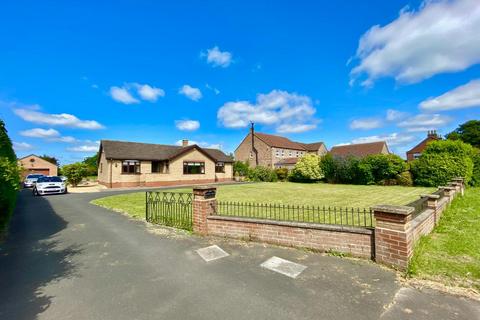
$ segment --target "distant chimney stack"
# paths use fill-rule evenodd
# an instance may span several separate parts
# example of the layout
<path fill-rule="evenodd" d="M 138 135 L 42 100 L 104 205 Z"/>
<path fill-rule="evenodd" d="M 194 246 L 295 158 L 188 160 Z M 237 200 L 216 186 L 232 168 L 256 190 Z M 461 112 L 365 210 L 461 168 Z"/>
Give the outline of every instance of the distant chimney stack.
<path fill-rule="evenodd" d="M 427 135 L 428 137 L 437 138 L 437 134 L 436 130 L 429 130 Z"/>
<path fill-rule="evenodd" d="M 183 139 L 182 142 L 182 147 L 187 147 L 189 144 L 189 140 L 187 139 Z"/>

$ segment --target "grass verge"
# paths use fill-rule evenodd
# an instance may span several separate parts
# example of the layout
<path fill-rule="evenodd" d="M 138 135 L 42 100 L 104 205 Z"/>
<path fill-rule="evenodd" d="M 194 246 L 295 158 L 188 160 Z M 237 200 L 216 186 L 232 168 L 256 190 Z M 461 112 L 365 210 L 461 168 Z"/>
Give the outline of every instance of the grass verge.
<path fill-rule="evenodd" d="M 480 188 L 471 188 L 466 191 L 465 195 L 454 200 L 450 207 L 444 213 L 439 224 L 431 234 L 422 238 L 417 245 L 408 271 L 409 277 L 440 282 L 446 285 L 470 288 L 480 292 Z"/>

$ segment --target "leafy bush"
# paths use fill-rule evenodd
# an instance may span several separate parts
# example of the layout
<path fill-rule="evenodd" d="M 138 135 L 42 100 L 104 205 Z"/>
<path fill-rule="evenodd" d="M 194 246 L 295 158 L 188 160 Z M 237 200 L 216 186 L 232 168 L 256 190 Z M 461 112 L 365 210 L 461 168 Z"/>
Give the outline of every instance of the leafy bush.
<path fill-rule="evenodd" d="M 472 178 L 470 184 L 477 187 L 480 186 L 480 151 L 479 149 L 475 149 L 475 153 L 473 157 L 472 156 L 473 165 L 473 169 Z"/>
<path fill-rule="evenodd" d="M 235 161 L 233 165 L 233 170 L 235 174 L 237 173 L 241 176 L 247 176 L 250 168 L 249 169 L 249 164 L 246 162 L 239 161 Z"/>
<path fill-rule="evenodd" d="M 403 159 L 396 155 L 392 154 L 380 154 L 378 155 L 371 155 L 364 158 L 360 161 L 360 168 L 364 166 L 369 170 L 368 175 L 368 179 L 372 180 L 364 180 L 362 184 L 376 184 L 389 185 L 396 184 L 396 177 L 407 169 L 407 165 Z M 368 173 L 365 171 L 364 175 Z"/>
<path fill-rule="evenodd" d="M 324 178 L 324 174 L 320 165 L 320 157 L 315 154 L 306 154 L 298 160 L 290 175 L 290 179 L 293 181 L 317 181 Z"/>
<path fill-rule="evenodd" d="M 97 165 L 98 159 L 98 155 L 99 157 L 98 151 L 94 156 L 88 157 L 86 157 L 83 161 L 83 163 L 87 165 L 88 175 L 89 176 L 97 176 L 98 174 L 98 163 Z"/>
<path fill-rule="evenodd" d="M 8 222 L 15 206 L 17 191 L 19 189 L 20 179 L 20 168 L 18 167 L 15 153 L 13 149 L 11 141 L 7 133 L 4 122 L 0 119 L 0 232 L 4 229 Z"/>
<path fill-rule="evenodd" d="M 396 179 L 396 183 L 397 185 L 408 186 L 413 186 L 413 179 L 412 175 L 410 171 L 405 171 L 397 175 Z"/>
<path fill-rule="evenodd" d="M 75 163 L 68 165 L 66 165 L 62 167 L 62 174 L 66 176 L 68 180 L 68 183 L 75 187 L 76 186 L 82 181 L 82 179 L 88 176 L 88 167 L 86 164 L 77 162 L 79 163 Z"/>
<path fill-rule="evenodd" d="M 279 168 L 274 170 L 276 171 L 275 172 L 279 181 L 286 181 L 288 179 L 289 171 L 287 168 Z"/>
<path fill-rule="evenodd" d="M 276 175 L 275 171 L 269 168 L 260 166 L 248 170 L 248 177 L 247 175 L 248 180 L 253 181 L 260 182 L 274 182 L 278 181 L 277 175 Z"/>
<path fill-rule="evenodd" d="M 446 185 L 453 177 L 464 177 L 467 184 L 472 180 L 474 165 L 474 161 L 476 154 L 475 149 L 471 146 L 459 140 L 442 140 L 436 141 L 430 143 L 422 154 L 420 158 L 412 162 L 411 167 L 411 171 L 416 185 L 429 186 L 433 186 Z"/>

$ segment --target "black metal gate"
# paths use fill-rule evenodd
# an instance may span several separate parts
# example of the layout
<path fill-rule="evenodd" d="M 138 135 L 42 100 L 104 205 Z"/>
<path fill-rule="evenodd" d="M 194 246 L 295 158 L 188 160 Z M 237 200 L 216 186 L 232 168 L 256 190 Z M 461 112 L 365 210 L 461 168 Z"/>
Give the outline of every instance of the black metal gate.
<path fill-rule="evenodd" d="M 164 192 L 148 191 L 146 193 L 146 220 L 149 222 L 188 230 L 192 230 L 193 223 L 192 218 L 192 209 L 193 193 Z"/>

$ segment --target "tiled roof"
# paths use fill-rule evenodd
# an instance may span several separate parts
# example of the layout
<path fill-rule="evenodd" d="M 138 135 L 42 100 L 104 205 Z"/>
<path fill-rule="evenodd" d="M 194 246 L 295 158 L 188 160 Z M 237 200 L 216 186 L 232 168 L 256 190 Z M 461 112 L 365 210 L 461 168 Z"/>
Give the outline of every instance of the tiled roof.
<path fill-rule="evenodd" d="M 381 154 L 383 150 L 386 145 L 386 141 L 378 141 L 380 142 L 375 142 L 358 144 L 354 144 L 338 146 L 333 146 L 329 153 L 334 156 L 347 156 L 364 157 L 370 155 L 377 154 Z"/>
<path fill-rule="evenodd" d="M 168 160 L 174 158 L 191 149 L 197 149 L 216 161 L 225 162 L 233 162 L 233 159 L 226 155 L 220 150 L 216 149 L 204 148 L 194 145 L 185 147 L 179 146 L 142 143 L 106 140 L 102 140 L 100 148 L 103 148 L 103 150 L 107 159 L 132 160 Z"/>
<path fill-rule="evenodd" d="M 422 153 L 425 149 L 427 145 L 429 142 L 439 140 L 439 138 L 435 136 L 429 136 L 426 138 L 410 150 L 406 152 L 408 153 L 406 154 L 415 153 Z"/>
<path fill-rule="evenodd" d="M 324 142 L 320 142 L 305 144 L 306 143 L 295 142 L 285 137 L 274 135 L 262 133 L 257 133 L 256 131 L 255 136 L 264 142 L 271 147 L 275 147 L 289 149 L 305 151 L 316 151 Z"/>
<path fill-rule="evenodd" d="M 296 164 L 300 158 L 292 157 L 290 158 L 286 158 L 279 160 L 276 164 L 282 165 L 283 164 Z"/>

